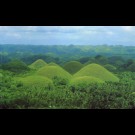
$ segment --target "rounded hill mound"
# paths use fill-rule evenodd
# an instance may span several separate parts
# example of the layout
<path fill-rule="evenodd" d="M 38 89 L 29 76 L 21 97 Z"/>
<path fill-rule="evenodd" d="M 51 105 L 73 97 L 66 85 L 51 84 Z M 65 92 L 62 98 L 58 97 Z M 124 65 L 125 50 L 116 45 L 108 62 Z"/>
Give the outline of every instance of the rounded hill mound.
<path fill-rule="evenodd" d="M 75 74 L 74 73 L 74 77 L 75 77 L 90 76 L 98 78 L 104 81 L 118 82 L 119 80 L 116 76 L 109 71 L 103 67 L 97 64 L 90 64 L 86 66 L 79 71 Z"/>
<path fill-rule="evenodd" d="M 38 60 L 34 62 L 30 65 L 29 64 L 29 68 L 34 69 L 39 69 L 47 65 L 47 63 L 41 59 L 38 59 Z"/>
<path fill-rule="evenodd" d="M 98 78 L 93 77 L 89 76 L 84 76 L 82 77 L 77 77 L 72 79 L 69 84 L 69 88 L 72 90 L 79 90 L 84 91 L 93 84 L 100 84 L 104 83 L 104 81 Z"/>
<path fill-rule="evenodd" d="M 29 76 L 22 78 L 17 78 L 17 81 L 21 82 L 23 85 L 23 86 L 28 87 L 39 87 L 53 89 L 53 84 L 52 80 L 49 79 L 45 77 L 35 75 L 33 76 Z"/>
<path fill-rule="evenodd" d="M 73 75 L 71 75 L 66 71 L 62 68 L 58 66 L 46 66 L 42 68 L 37 71 L 37 75 L 43 76 L 51 79 L 54 80 L 54 79 L 58 81 L 59 80 L 61 80 L 60 83 L 63 79 L 64 83 L 70 80 L 72 76 Z"/>
<path fill-rule="evenodd" d="M 73 74 L 79 71 L 83 66 L 84 65 L 77 61 L 71 61 L 67 63 L 66 63 L 63 68 L 71 74 Z"/>

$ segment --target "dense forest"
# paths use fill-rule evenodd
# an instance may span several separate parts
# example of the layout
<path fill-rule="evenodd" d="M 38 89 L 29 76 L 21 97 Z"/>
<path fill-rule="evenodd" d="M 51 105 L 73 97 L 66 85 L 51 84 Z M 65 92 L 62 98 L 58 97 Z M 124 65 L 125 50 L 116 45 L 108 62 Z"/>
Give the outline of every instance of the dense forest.
<path fill-rule="evenodd" d="M 0 45 L 0 108 L 3 109 L 47 109 L 135 109 L 135 46 L 124 46 L 120 45 L 116 46 L 114 45 L 110 46 L 106 45 L 94 46 L 82 45 L 71 45 L 67 46 L 61 45 L 9 45 L 3 44 L 5 45 Z"/>

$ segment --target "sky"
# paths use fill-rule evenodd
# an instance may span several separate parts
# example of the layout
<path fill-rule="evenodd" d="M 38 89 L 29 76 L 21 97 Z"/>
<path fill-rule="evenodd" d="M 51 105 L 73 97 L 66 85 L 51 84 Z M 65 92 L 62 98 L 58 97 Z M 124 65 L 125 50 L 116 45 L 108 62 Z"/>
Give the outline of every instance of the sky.
<path fill-rule="evenodd" d="M 0 44 L 24 44 L 43 45 L 72 45 L 70 44 L 77 45 L 101 45 L 105 44 L 112 45 L 127 45 L 131 46 L 135 45 L 135 26 L 0 26 Z"/>

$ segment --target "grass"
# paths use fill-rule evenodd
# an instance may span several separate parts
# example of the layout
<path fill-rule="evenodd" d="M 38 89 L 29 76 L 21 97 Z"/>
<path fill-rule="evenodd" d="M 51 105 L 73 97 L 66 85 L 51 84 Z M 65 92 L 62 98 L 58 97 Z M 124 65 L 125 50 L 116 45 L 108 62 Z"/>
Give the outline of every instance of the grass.
<path fill-rule="evenodd" d="M 33 63 L 30 65 L 29 64 L 29 68 L 34 69 L 39 69 L 47 65 L 47 63 L 41 59 L 39 59 Z"/>
<path fill-rule="evenodd" d="M 104 81 L 98 78 L 93 77 L 89 76 L 85 76 L 81 77 L 77 77 L 72 79 L 69 84 L 69 89 L 70 87 L 73 91 L 73 89 L 80 90 L 84 90 L 84 91 L 93 84 L 97 84 L 104 83 Z"/>
<path fill-rule="evenodd" d="M 29 87 L 38 87 L 36 88 L 40 87 L 47 88 L 52 88 L 53 90 L 53 84 L 52 80 L 49 79 L 45 77 L 33 75 L 34 76 L 28 76 L 23 78 L 19 77 L 18 77 L 14 80 L 17 80 L 17 82 L 20 82 L 24 85 L 22 86 Z"/>
<path fill-rule="evenodd" d="M 59 66 L 59 65 L 53 62 L 52 62 L 47 65 L 49 66 Z"/>
<path fill-rule="evenodd" d="M 103 67 L 97 64 L 90 64 L 86 66 L 79 71 L 75 74 L 74 73 L 74 77 L 75 77 L 90 76 L 98 78 L 104 81 L 118 82 L 119 80 L 119 78 L 117 77 L 109 71 Z"/>
<path fill-rule="evenodd" d="M 58 66 L 46 66 L 37 71 L 37 75 L 38 75 L 50 78 L 51 79 L 53 79 L 55 77 L 60 77 L 61 78 L 70 80 L 72 76 L 73 75 L 71 75 L 66 71 L 62 68 Z"/>
<path fill-rule="evenodd" d="M 2 75 L 4 74 L 0 73 L 0 78 L 4 76 Z"/>
<path fill-rule="evenodd" d="M 75 61 L 71 61 L 69 62 L 64 65 L 64 69 L 70 73 L 71 74 L 73 74 L 80 70 L 83 66 L 84 65 L 79 62 Z"/>

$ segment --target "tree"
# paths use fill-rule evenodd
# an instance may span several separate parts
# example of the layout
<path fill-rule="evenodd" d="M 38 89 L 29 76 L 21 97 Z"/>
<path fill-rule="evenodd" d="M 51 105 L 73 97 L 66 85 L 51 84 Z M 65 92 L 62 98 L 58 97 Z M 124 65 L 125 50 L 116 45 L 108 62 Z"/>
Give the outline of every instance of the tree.
<path fill-rule="evenodd" d="M 133 63 L 127 67 L 127 71 L 128 70 L 132 72 L 135 72 L 135 62 Z"/>
<path fill-rule="evenodd" d="M 2 69 L 12 71 L 10 72 L 20 73 L 24 72 L 28 70 L 29 70 L 28 66 L 23 62 L 19 60 L 14 60 L 6 64 L 4 64 L 2 65 Z"/>
<path fill-rule="evenodd" d="M 96 59 L 96 63 L 103 65 L 107 64 L 108 63 L 108 59 L 104 56 L 100 55 L 98 55 L 94 58 Z"/>

